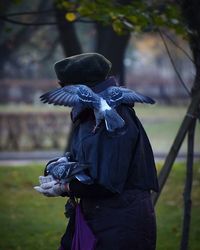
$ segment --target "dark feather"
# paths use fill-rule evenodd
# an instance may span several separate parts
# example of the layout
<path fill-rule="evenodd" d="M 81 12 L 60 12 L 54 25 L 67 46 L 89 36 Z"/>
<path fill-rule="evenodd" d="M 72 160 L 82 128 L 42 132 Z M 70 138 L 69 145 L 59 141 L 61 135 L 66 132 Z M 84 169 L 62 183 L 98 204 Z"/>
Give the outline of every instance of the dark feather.
<path fill-rule="evenodd" d="M 144 103 L 154 104 L 155 102 L 153 99 L 147 96 L 141 94 L 132 90 L 121 87 L 109 87 L 109 88 L 99 94 L 104 98 L 105 98 L 108 103 L 111 107 L 116 107 L 121 104 L 123 103 L 124 104 L 134 105 L 135 102 Z"/>
<path fill-rule="evenodd" d="M 71 86 L 67 86 L 51 91 L 50 91 L 44 94 L 40 97 L 42 102 L 57 105 L 68 106 L 70 107 L 82 104 L 84 106 L 97 109 L 99 106 L 100 101 L 100 97 L 96 94 L 88 87 L 84 85 L 69 85 Z"/>

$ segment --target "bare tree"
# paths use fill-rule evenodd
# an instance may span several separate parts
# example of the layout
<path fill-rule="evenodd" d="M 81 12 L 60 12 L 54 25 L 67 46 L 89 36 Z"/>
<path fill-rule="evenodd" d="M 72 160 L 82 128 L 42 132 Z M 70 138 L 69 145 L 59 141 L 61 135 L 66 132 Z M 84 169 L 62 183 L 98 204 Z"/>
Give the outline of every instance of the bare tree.
<path fill-rule="evenodd" d="M 3 39 L 0 43 L 0 78 L 2 78 L 5 76 L 4 73 L 4 66 L 7 61 L 12 61 L 12 57 L 15 52 L 22 46 L 24 45 L 24 41 L 28 42 L 33 35 L 34 31 L 35 32 L 38 30 L 36 26 L 22 26 L 22 27 L 12 34 L 5 39 Z M 4 14 L 10 9 L 11 5 L 11 3 L 5 0 L 3 0 L 4 4 L 2 4 L 1 11 L 1 13 L 2 18 Z M 46 1 L 44 1 L 40 0 L 37 6 L 36 7 L 38 12 L 47 7 L 48 5 Z M 2 32 L 5 32 L 5 28 L 6 22 L 1 21 L 0 24 L 0 36 L 4 37 Z M 36 16 L 38 15 L 34 16 L 33 21 L 37 20 L 38 23 L 42 18 L 42 16 Z"/>
<path fill-rule="evenodd" d="M 190 93 L 191 101 L 181 125 L 169 152 L 162 168 L 159 175 L 159 180 L 160 192 L 156 194 L 154 192 L 152 196 L 155 205 L 159 197 L 169 175 L 180 148 L 187 133 L 188 135 L 188 144 L 187 163 L 186 180 L 184 194 L 184 214 L 182 234 L 182 238 L 180 246 L 180 250 L 184 250 L 188 249 L 189 234 L 191 211 L 191 201 L 192 179 L 192 173 L 194 153 L 194 143 L 195 125 L 196 121 L 200 116 L 200 20 L 199 16 L 200 8 L 199 2 L 195 0 L 190 1 L 186 0 L 179 1 L 186 24 L 189 31 L 188 35 L 190 47 L 193 54 L 195 69 L 196 67 L 196 74 L 192 89 Z"/>

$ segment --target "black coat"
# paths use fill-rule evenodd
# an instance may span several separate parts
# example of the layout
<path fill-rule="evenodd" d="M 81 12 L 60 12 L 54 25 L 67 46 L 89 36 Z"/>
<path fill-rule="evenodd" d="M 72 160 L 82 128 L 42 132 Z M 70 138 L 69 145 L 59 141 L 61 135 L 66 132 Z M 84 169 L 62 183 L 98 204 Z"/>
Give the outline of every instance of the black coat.
<path fill-rule="evenodd" d="M 158 185 L 153 153 L 147 136 L 133 109 L 127 106 L 123 105 L 118 108 L 118 112 L 126 122 L 126 126 L 122 130 L 112 134 L 106 131 L 105 125 L 102 123 L 96 134 L 92 133 L 95 123 L 93 112 L 88 110 L 82 113 L 75 121 L 75 127 L 71 149 L 71 152 L 75 160 L 81 163 L 89 163 L 91 167 L 88 173 L 94 180 L 94 184 L 90 185 L 84 185 L 77 181 L 71 181 L 70 186 L 72 194 L 81 198 L 82 208 L 85 218 L 98 240 L 96 250 L 154 250 L 156 241 L 156 228 L 154 210 L 151 202 L 150 193 L 151 190 L 158 191 Z M 74 223 L 71 219 L 70 225 L 67 230 L 62 239 L 61 244 L 66 250 L 70 250 L 70 238 L 73 234 Z"/>
<path fill-rule="evenodd" d="M 120 131 L 113 133 L 108 132 L 105 127 L 105 124 L 102 123 L 100 127 L 95 134 L 92 131 L 95 125 L 95 119 L 92 111 L 88 110 L 82 113 L 77 122 L 74 132 L 71 150 L 74 159 L 80 163 L 86 163 L 90 164 L 89 175 L 94 179 L 95 183 L 100 185 L 113 193 L 122 193 L 124 190 L 138 188 L 144 190 L 151 190 L 158 191 L 158 185 L 155 164 L 152 150 L 147 136 L 142 126 L 133 109 L 127 106 L 123 105 L 118 108 L 118 112 L 125 121 L 125 127 Z M 71 184 L 72 188 L 76 189 L 76 185 Z M 87 193 L 85 195 L 81 193 L 80 196 L 84 197 Z M 88 189 L 92 189 L 91 185 Z M 75 194 L 78 195 L 78 190 Z"/>

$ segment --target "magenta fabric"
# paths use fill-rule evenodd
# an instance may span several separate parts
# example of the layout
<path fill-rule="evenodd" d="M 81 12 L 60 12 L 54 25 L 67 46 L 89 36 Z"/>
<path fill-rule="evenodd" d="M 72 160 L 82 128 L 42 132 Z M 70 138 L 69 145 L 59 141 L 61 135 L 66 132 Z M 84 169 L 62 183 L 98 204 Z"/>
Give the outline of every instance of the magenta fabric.
<path fill-rule="evenodd" d="M 77 204 L 76 209 L 76 214 L 75 229 L 71 250 L 95 250 L 95 246 L 97 241 L 93 233 L 89 227 L 83 216 L 81 209 L 80 204 Z"/>

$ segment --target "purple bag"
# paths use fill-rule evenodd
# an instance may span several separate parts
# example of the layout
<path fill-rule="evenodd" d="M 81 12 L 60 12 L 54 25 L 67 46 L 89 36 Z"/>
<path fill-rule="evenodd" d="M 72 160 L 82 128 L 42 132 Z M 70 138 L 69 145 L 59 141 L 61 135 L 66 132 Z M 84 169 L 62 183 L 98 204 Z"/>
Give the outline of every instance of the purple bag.
<path fill-rule="evenodd" d="M 81 209 L 80 204 L 77 204 L 76 207 L 76 213 L 75 226 L 75 230 L 73 238 L 71 250 L 95 250 L 95 246 L 97 241 L 93 233 L 89 227 L 83 216 Z"/>

